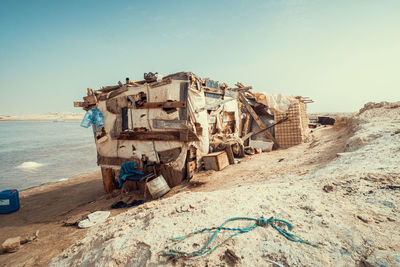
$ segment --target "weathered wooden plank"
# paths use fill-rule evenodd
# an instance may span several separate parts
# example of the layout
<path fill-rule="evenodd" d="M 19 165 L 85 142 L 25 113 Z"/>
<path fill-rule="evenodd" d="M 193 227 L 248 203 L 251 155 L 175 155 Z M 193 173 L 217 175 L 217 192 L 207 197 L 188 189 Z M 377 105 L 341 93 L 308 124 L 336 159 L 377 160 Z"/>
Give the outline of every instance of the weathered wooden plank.
<path fill-rule="evenodd" d="M 136 107 L 137 109 L 156 108 L 185 108 L 187 103 L 183 102 L 173 101 L 175 102 L 148 102 L 143 104 L 142 106 Z"/>
<path fill-rule="evenodd" d="M 234 155 L 232 149 L 231 144 L 228 143 L 225 148 L 225 151 L 227 155 L 229 162 L 229 164 L 234 164 Z"/>
<path fill-rule="evenodd" d="M 260 129 L 265 129 L 266 127 L 265 125 L 258 116 L 248 102 L 244 95 L 240 91 L 239 96 L 239 98 L 244 105 L 247 110 L 256 122 Z M 279 148 L 279 144 L 275 138 L 267 131 L 264 132 L 264 133 L 267 137 L 268 138 L 273 141 L 276 148 Z"/>
<path fill-rule="evenodd" d="M 182 140 L 181 139 L 181 135 L 187 133 L 178 130 L 176 131 L 163 131 L 133 132 L 121 132 L 121 133 L 118 138 L 120 140 L 149 140 L 170 141 L 184 141 Z M 186 131 L 188 132 L 188 136 L 186 141 L 198 141 L 198 137 L 191 132 L 192 131 Z"/>
<path fill-rule="evenodd" d="M 112 193 L 115 187 L 114 186 L 114 170 L 111 168 L 101 167 L 102 176 L 103 180 L 103 185 L 105 193 L 109 194 Z"/>
<path fill-rule="evenodd" d="M 150 84 L 150 88 L 154 88 L 166 85 L 171 83 L 173 81 L 169 78 L 165 79 L 161 80 L 163 81 L 152 83 Z"/>
<path fill-rule="evenodd" d="M 124 162 L 128 161 L 132 161 L 138 164 L 140 161 L 139 159 L 135 158 L 129 158 L 111 157 L 102 156 L 98 154 L 97 155 L 97 164 L 100 165 L 104 165 L 119 166 Z"/>
<path fill-rule="evenodd" d="M 100 91 L 104 93 L 108 93 L 109 92 L 120 88 L 122 86 L 118 85 L 114 85 L 116 86 L 105 86 L 103 87 L 99 90 L 97 91 Z"/>
<path fill-rule="evenodd" d="M 221 95 L 225 95 L 225 91 L 223 89 L 213 88 L 207 87 L 203 87 L 203 89 L 205 93 L 209 93 Z"/>
<path fill-rule="evenodd" d="M 179 140 L 179 131 L 165 131 L 159 132 L 149 131 L 147 132 L 121 132 L 121 133 L 118 138 L 120 140 L 155 140 L 168 141 Z"/>
<path fill-rule="evenodd" d="M 84 107 L 84 104 L 86 103 L 78 101 L 74 101 L 74 107 Z"/>
<path fill-rule="evenodd" d="M 154 128 L 171 129 L 188 129 L 187 122 L 186 120 L 160 120 L 154 119 L 153 122 L 153 126 Z"/>
<path fill-rule="evenodd" d="M 228 88 L 225 90 L 240 91 L 247 91 L 252 89 L 252 86 L 249 86 L 245 87 L 232 88 Z"/>

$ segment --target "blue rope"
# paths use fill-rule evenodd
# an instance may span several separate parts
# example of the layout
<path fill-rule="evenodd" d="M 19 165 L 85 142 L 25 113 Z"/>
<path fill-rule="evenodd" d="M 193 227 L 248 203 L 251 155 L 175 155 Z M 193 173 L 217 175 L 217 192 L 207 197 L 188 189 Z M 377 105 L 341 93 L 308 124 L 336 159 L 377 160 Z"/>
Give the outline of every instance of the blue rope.
<path fill-rule="evenodd" d="M 246 217 L 235 217 L 228 219 L 218 227 L 206 228 L 201 229 L 186 235 L 168 239 L 174 241 L 180 241 L 193 235 L 204 232 L 209 231 L 215 231 L 207 242 L 207 243 L 197 250 L 192 252 L 181 251 L 172 249 L 173 250 L 164 251 L 160 252 L 165 256 L 200 256 L 213 251 L 237 235 L 248 232 L 259 226 L 271 225 L 275 229 L 282 235 L 289 240 L 294 242 L 298 242 L 302 243 L 316 247 L 316 245 L 304 240 L 298 236 L 295 235 L 275 225 L 275 222 L 279 222 L 283 223 L 287 226 L 289 231 L 291 231 L 293 227 L 289 222 L 271 217 L 267 220 L 262 216 L 258 219 Z M 244 228 L 234 228 L 224 227 L 225 224 L 236 220 L 243 220 L 256 221 L 252 226 Z M 226 239 L 219 244 L 211 248 L 210 246 L 211 244 L 221 230 L 233 231 L 237 231 Z"/>

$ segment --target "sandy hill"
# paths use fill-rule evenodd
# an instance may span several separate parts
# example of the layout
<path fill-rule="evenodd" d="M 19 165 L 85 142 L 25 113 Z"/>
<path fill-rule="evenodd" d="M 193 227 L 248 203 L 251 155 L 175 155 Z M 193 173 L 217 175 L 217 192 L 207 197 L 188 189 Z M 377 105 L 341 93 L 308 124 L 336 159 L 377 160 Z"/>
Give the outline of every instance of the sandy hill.
<path fill-rule="evenodd" d="M 236 264 L 246 266 L 355 266 L 393 266 L 400 264 L 400 219 L 399 214 L 400 186 L 400 105 L 387 103 L 380 105 L 369 104 L 355 117 L 339 119 L 334 127 L 316 131 L 309 142 L 289 149 L 256 155 L 251 159 L 217 173 L 200 173 L 191 183 L 200 185 L 161 200 L 153 201 L 110 218 L 104 224 L 91 228 L 85 238 L 77 242 L 51 261 L 51 266 L 221 266 Z M 316 247 L 287 240 L 270 226 L 258 227 L 247 233 L 238 235 L 216 250 L 201 257 L 185 258 L 160 256 L 160 252 L 171 248 L 194 252 L 210 238 L 208 233 L 193 236 L 187 240 L 175 244 L 167 239 L 207 227 L 218 226 L 225 220 L 236 215 L 257 218 L 271 216 L 291 222 L 294 226 L 293 233 L 317 245 Z M 235 222 L 228 227 L 247 227 L 254 222 Z M 227 249 L 239 258 L 234 264 L 227 255 Z M 226 238 L 228 233 L 217 236 L 216 244 Z"/>

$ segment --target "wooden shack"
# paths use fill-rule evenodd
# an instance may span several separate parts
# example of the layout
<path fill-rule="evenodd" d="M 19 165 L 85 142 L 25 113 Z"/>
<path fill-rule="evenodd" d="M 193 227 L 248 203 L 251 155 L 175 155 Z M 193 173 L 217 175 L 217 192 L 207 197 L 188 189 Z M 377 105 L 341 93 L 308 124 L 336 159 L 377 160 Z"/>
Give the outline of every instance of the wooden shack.
<path fill-rule="evenodd" d="M 106 192 L 112 192 L 115 186 L 114 179 L 118 178 L 121 164 L 126 161 L 132 161 L 136 163 L 138 169 L 146 173 L 154 172 L 162 174 L 170 187 L 178 185 L 183 179 L 191 177 L 197 170 L 202 168 L 202 157 L 212 152 L 226 151 L 230 164 L 234 163 L 232 158 L 244 156 L 244 148 L 250 138 L 257 134 L 265 137 L 267 141 L 274 142 L 275 148 L 279 148 L 279 142 L 273 137 L 273 128 L 265 130 L 268 126 L 273 126 L 273 113 L 263 104 L 258 102 L 250 91 L 251 87 L 247 87 L 239 83 L 234 87 L 208 79 L 203 79 L 189 72 L 181 72 L 162 77 L 157 74 L 145 73 L 145 79 L 140 81 L 132 81 L 128 78 L 114 86 L 106 86 L 96 90 L 89 89 L 82 102 L 75 102 L 74 107 L 81 107 L 85 110 L 96 108 L 103 114 L 105 124 L 103 128 L 94 131 L 97 153 L 97 162 L 102 171 L 104 187 Z M 146 190 L 138 182 L 137 189 Z"/>

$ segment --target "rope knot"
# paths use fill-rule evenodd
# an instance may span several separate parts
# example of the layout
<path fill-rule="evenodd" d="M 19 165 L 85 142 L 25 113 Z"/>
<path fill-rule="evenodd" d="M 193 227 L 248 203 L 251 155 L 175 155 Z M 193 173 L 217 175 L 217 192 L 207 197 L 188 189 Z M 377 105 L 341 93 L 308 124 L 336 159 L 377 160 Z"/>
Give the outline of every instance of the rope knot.
<path fill-rule="evenodd" d="M 268 223 L 262 215 L 260 218 L 256 220 L 257 227 L 258 226 L 264 226 Z"/>

